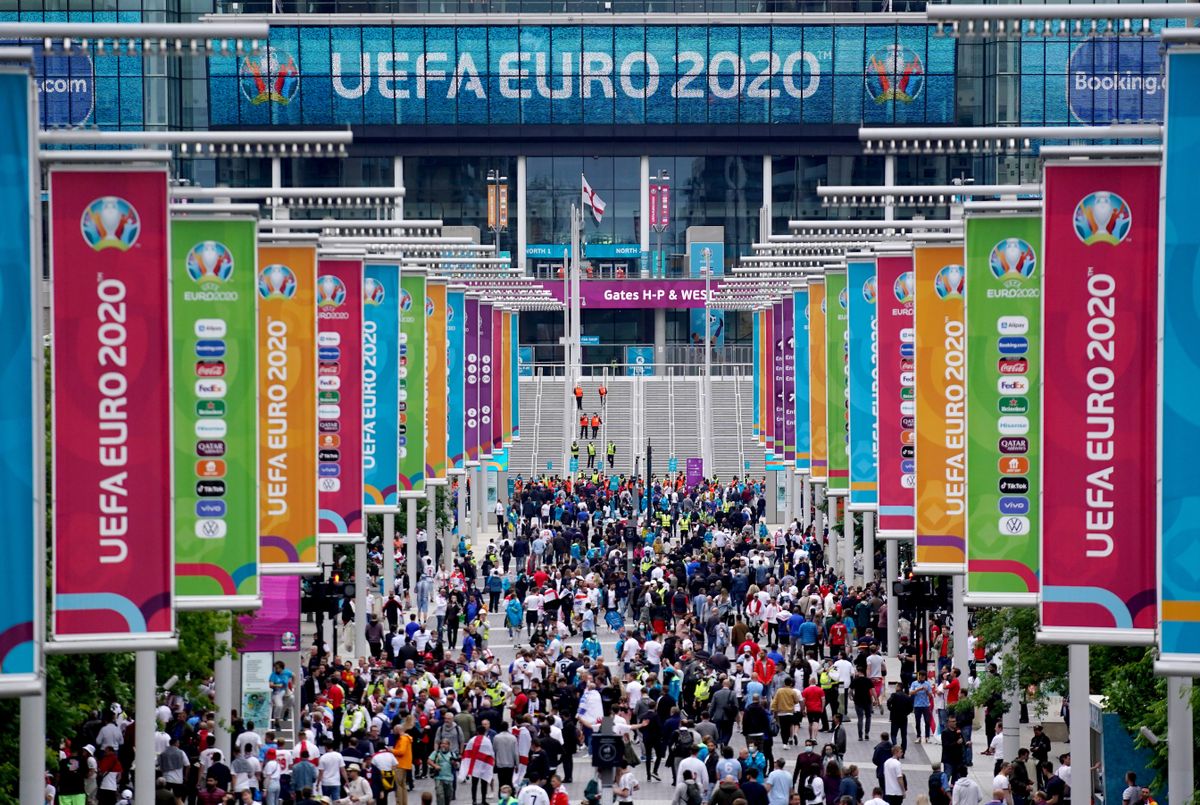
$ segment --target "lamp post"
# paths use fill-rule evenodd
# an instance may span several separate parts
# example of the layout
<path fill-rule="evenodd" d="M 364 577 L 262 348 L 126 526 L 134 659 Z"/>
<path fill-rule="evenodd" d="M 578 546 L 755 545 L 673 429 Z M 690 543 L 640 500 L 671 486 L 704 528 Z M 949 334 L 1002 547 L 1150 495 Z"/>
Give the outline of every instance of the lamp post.
<path fill-rule="evenodd" d="M 711 247 L 703 247 L 701 254 L 702 263 L 701 270 L 705 283 L 704 306 L 704 395 L 703 420 L 705 433 L 702 435 L 704 470 L 706 476 L 712 472 L 712 384 L 710 304 L 711 298 L 711 280 L 713 271 Z"/>
<path fill-rule="evenodd" d="M 497 253 L 499 253 L 499 238 L 500 232 L 507 229 L 508 217 L 508 179 L 498 170 L 489 169 L 487 175 L 487 205 L 488 227 L 494 234 L 494 241 Z"/>
<path fill-rule="evenodd" d="M 670 189 L 669 185 L 670 177 L 668 171 L 660 169 L 653 178 L 655 183 L 650 185 L 650 204 L 649 217 L 651 228 L 657 233 L 657 251 L 658 259 L 663 261 L 661 275 L 665 277 L 665 261 L 662 256 L 662 234 L 669 225 L 670 207 Z"/>

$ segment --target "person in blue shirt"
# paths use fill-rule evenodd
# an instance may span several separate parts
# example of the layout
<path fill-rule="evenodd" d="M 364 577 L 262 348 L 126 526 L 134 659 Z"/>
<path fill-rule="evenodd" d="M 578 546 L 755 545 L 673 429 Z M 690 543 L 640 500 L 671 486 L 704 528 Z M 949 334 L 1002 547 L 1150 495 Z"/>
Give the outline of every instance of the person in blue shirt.
<path fill-rule="evenodd" d="M 273 671 L 269 677 L 269 684 L 272 696 L 272 717 L 277 720 L 285 717 L 292 707 L 294 673 L 281 661 L 275 661 Z"/>
<path fill-rule="evenodd" d="M 462 652 L 468 662 L 472 659 L 476 644 L 475 638 L 472 629 L 468 629 L 463 639 L 462 648 Z"/>
<path fill-rule="evenodd" d="M 815 651 L 819 636 L 818 626 L 809 619 L 805 618 L 804 622 L 800 625 L 797 633 L 799 637 L 803 652 L 806 653 L 810 650 Z"/>
<path fill-rule="evenodd" d="M 599 641 L 594 635 L 590 635 L 582 641 L 581 652 L 590 659 L 596 659 L 601 657 L 602 651 Z"/>
<path fill-rule="evenodd" d="M 791 644 L 791 655 L 793 658 L 798 657 L 803 657 L 802 642 L 802 627 L 806 621 L 805 616 L 800 612 L 793 612 L 787 620 L 787 626 Z"/>
<path fill-rule="evenodd" d="M 916 721 L 915 735 L 917 743 L 921 743 L 923 731 L 926 738 L 931 737 L 929 733 L 929 714 L 932 701 L 932 684 L 928 678 L 917 678 L 910 684 L 909 692 L 913 699 L 913 714 Z"/>
<path fill-rule="evenodd" d="M 522 603 L 515 595 L 508 600 L 505 611 L 505 623 L 510 638 L 520 634 L 524 621 L 524 608 Z"/>

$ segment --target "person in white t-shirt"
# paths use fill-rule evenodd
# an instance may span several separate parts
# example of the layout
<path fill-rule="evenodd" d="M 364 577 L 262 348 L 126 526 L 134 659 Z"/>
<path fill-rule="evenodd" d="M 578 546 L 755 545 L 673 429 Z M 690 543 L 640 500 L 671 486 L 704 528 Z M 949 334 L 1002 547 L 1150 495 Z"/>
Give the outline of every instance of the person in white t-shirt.
<path fill-rule="evenodd" d="M 632 805 L 634 792 L 640 790 L 640 785 L 634 773 L 630 771 L 627 765 L 622 764 L 618 771 L 618 779 L 613 788 L 613 796 L 618 805 Z"/>
<path fill-rule="evenodd" d="M 1012 770 L 1012 763 L 1003 763 L 993 780 L 992 787 L 994 793 L 1004 791 L 1003 801 L 1008 805 L 1012 805 L 1013 801 L 1012 796 L 1011 783 L 1009 777 Z"/>
<path fill-rule="evenodd" d="M 891 805 L 901 805 L 904 799 L 907 788 L 901 761 L 904 753 L 901 746 L 893 746 L 892 755 L 883 765 L 884 787 L 884 799 Z"/>
<path fill-rule="evenodd" d="M 346 766 L 343 756 L 335 750 L 329 749 L 322 754 L 318 761 L 318 771 L 317 784 L 323 795 L 335 800 L 340 798 L 342 786 L 347 779 Z"/>
<path fill-rule="evenodd" d="M 646 660 L 652 671 L 656 671 L 660 664 L 663 647 L 662 643 L 652 637 L 646 640 L 642 647 L 646 655 Z"/>

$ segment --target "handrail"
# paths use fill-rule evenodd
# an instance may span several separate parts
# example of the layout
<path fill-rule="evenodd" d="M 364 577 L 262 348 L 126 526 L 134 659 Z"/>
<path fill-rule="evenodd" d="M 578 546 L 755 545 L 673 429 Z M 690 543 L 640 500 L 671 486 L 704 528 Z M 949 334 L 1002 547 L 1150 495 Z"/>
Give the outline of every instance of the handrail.
<path fill-rule="evenodd" d="M 736 474 L 740 477 L 743 472 L 745 467 L 744 444 L 744 428 L 742 412 L 742 403 L 741 384 L 736 378 L 734 382 L 735 396 L 735 413 L 737 424 L 738 466 L 738 471 Z"/>
<path fill-rule="evenodd" d="M 531 459 L 530 478 L 536 477 L 538 464 L 541 428 L 542 395 L 543 383 L 543 373 L 540 371 L 535 371 L 536 381 L 536 402 L 533 447 Z"/>
<path fill-rule="evenodd" d="M 676 456 L 676 431 L 674 414 L 675 412 L 675 389 L 674 372 L 672 368 L 668 375 L 668 421 L 669 425 L 668 432 L 669 436 L 668 443 L 668 459 Z"/>

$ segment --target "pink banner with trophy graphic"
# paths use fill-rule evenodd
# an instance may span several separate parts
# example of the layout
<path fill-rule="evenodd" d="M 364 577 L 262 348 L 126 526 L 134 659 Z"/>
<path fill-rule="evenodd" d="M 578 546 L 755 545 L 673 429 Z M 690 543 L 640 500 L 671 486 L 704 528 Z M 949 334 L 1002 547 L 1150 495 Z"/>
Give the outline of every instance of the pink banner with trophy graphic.
<path fill-rule="evenodd" d="M 1160 167 L 1155 163 L 1047 164 L 1045 171 L 1043 334 L 1043 446 L 1042 450 L 1041 631 L 1048 638 L 1072 642 L 1152 643 L 1156 624 L 1156 542 L 1157 348 Z M 1027 346 L 1018 321 L 996 337 L 999 355 L 1018 357 Z"/>
<path fill-rule="evenodd" d="M 915 385 L 914 276 L 912 255 L 882 256 L 877 258 L 878 406 L 879 537 L 884 538 L 911 538 L 915 531 L 915 419 L 912 398 Z"/>

